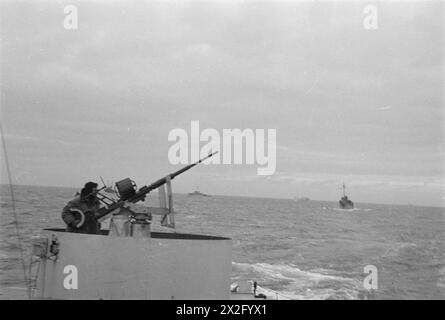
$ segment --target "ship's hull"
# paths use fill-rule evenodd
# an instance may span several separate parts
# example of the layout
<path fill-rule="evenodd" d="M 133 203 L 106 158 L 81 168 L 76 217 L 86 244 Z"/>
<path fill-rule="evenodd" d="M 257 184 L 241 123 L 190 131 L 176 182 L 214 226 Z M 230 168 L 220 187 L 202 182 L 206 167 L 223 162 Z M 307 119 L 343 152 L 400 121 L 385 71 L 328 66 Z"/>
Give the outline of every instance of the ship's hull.
<path fill-rule="evenodd" d="M 354 207 L 354 205 L 352 201 L 344 201 L 340 200 L 339 203 L 339 208 L 342 209 L 353 209 Z"/>
<path fill-rule="evenodd" d="M 195 192 L 187 194 L 190 196 L 195 196 L 208 197 L 212 197 L 209 195 L 198 192 Z"/>

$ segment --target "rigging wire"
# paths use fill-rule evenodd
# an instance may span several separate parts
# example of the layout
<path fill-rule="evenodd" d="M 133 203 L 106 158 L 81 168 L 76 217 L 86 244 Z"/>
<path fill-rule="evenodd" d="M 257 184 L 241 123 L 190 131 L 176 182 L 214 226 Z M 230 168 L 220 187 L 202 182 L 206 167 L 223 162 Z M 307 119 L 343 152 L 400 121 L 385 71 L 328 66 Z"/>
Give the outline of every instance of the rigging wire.
<path fill-rule="evenodd" d="M 13 188 L 11 175 L 8 158 L 6 145 L 4 137 L 3 127 L 0 121 L 0 129 L 1 137 L 5 158 L 5 164 L 7 171 L 8 175 L 8 179 L 9 185 L 12 204 L 12 210 L 14 217 L 14 222 L 16 234 L 18 241 L 18 245 L 20 252 L 20 257 L 21 257 L 24 279 L 27 290 L 28 299 L 31 299 L 31 294 L 26 271 L 26 263 L 24 257 L 22 245 L 22 239 L 20 235 L 17 216 L 15 204 L 15 198 Z"/>

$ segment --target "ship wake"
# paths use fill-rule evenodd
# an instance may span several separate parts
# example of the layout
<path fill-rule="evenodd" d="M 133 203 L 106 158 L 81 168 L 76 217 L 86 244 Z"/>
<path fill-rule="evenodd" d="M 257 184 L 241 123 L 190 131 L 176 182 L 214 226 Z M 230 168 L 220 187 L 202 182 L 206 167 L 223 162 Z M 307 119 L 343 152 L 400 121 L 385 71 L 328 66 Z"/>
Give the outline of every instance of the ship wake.
<path fill-rule="evenodd" d="M 258 285 L 257 293 L 263 293 L 268 299 L 291 300 L 315 300 L 338 299 L 361 299 L 361 294 L 360 290 L 364 287 L 359 279 L 349 278 L 335 270 L 317 269 L 305 271 L 300 269 L 293 265 L 283 264 L 279 264 L 257 263 L 253 264 L 232 262 L 232 279 L 234 282 L 248 280 L 256 281 Z"/>

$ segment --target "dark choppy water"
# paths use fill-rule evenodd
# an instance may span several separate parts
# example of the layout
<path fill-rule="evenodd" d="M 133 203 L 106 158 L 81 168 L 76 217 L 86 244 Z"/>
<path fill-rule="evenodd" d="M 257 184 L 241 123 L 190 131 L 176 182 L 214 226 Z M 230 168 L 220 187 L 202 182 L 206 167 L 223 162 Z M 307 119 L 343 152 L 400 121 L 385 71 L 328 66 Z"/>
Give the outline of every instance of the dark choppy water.
<path fill-rule="evenodd" d="M 365 204 L 356 203 L 357 209 L 350 211 L 335 210 L 337 203 L 316 201 L 301 203 L 288 200 L 215 196 L 210 198 L 192 197 L 184 195 L 176 195 L 175 200 L 177 231 L 227 236 L 233 238 L 233 282 L 242 279 L 254 279 L 263 287 L 270 289 L 287 298 L 302 299 L 445 299 L 445 208 Z M 38 234 L 43 227 L 64 227 L 60 215 L 60 211 L 76 190 L 60 188 L 15 186 L 15 196 L 20 228 L 28 258 L 30 249 L 30 238 Z M 23 287 L 23 275 L 11 207 L 11 200 L 8 187 L 3 185 L 1 189 L 0 218 L 0 288 L 11 287 Z M 378 269 L 378 290 L 369 294 L 363 287 L 363 268 L 367 265 L 375 265 Z M 0 298 L 9 298 L 3 289 Z M 156 197 L 152 196 L 148 201 L 154 203 Z"/>

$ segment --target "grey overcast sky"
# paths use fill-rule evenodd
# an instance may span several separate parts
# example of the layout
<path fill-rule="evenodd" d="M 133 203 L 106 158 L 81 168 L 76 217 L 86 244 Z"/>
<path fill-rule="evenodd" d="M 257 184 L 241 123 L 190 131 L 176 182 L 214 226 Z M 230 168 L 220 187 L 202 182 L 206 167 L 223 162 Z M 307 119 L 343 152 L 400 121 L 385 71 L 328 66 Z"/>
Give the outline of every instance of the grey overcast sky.
<path fill-rule="evenodd" d="M 198 184 L 202 192 L 214 194 L 284 198 L 303 196 L 321 200 L 339 200 L 343 180 L 347 184 L 349 196 L 357 202 L 367 202 L 443 206 L 445 202 L 444 155 L 444 1 L 399 2 L 395 1 L 112 1 L 73 1 L 1 1 L 1 116 L 14 181 L 18 184 L 80 187 L 88 180 L 98 181 L 101 175 L 108 183 L 130 176 L 141 186 L 180 167 L 169 164 L 167 153 L 172 144 L 167 138 L 171 129 L 180 128 L 190 131 L 190 120 L 199 120 L 202 128 L 277 129 L 277 170 L 273 176 L 256 176 L 257 165 L 211 165 L 198 167 L 175 180 L 175 192 L 191 192 Z M 75 4 L 79 11 L 79 30 L 64 30 L 64 5 Z M 367 30 L 363 27 L 364 7 L 371 4 L 378 8 L 378 30 Z M 5 167 L 2 160 L 2 182 L 6 182 Z"/>

